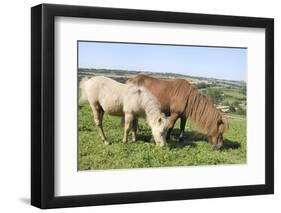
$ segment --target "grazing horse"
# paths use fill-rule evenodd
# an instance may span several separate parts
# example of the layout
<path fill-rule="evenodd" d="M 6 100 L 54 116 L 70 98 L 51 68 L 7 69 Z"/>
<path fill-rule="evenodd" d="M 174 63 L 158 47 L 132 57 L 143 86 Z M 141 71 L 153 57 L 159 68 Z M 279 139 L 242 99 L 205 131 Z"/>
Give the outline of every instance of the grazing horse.
<path fill-rule="evenodd" d="M 131 128 L 133 131 L 133 141 L 136 141 L 137 121 L 137 117 L 144 117 L 152 130 L 152 134 L 157 145 L 162 146 L 166 145 L 166 136 L 168 129 L 168 122 L 164 115 L 160 110 L 160 105 L 157 100 L 146 88 L 130 84 L 123 84 L 106 77 L 100 76 L 99 76 L 88 79 L 82 79 L 79 86 L 81 90 L 81 96 L 78 104 L 80 104 L 87 100 L 91 107 L 96 125 L 103 143 L 108 145 L 108 142 L 104 133 L 102 123 L 104 112 L 105 112 L 111 115 L 120 116 L 124 117 L 125 124 L 123 142 L 126 143 L 128 139 L 128 134 Z"/>
<path fill-rule="evenodd" d="M 138 75 L 138 76 L 128 79 L 126 83 L 134 84 L 138 86 L 144 86 L 157 98 L 161 106 L 161 111 L 165 113 L 169 118 L 169 130 L 167 134 L 167 139 L 169 139 L 172 130 L 177 119 L 181 118 L 180 129 L 180 140 L 183 140 L 186 121 L 188 116 L 189 118 L 208 135 L 208 140 L 217 150 L 223 145 L 223 134 L 228 127 L 228 122 L 226 118 L 214 105 L 208 98 L 208 97 L 202 94 L 187 81 L 183 79 L 163 80 L 144 75 Z"/>

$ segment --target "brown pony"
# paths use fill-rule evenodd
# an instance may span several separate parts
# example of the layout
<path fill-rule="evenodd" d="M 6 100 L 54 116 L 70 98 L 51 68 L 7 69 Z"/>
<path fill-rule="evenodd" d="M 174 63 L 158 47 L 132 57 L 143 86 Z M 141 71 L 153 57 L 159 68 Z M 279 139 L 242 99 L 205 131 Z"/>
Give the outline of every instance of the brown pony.
<path fill-rule="evenodd" d="M 179 139 L 183 140 L 187 117 L 190 117 L 194 124 L 207 133 L 209 142 L 218 150 L 223 144 L 223 133 L 228 129 L 228 122 L 225 116 L 214 105 L 208 98 L 208 97 L 200 93 L 187 81 L 183 79 L 163 80 L 144 75 L 138 75 L 138 76 L 128 79 L 126 83 L 132 83 L 136 85 L 145 87 L 157 98 L 161 106 L 161 111 L 165 113 L 169 118 L 169 130 L 167 134 L 167 139 L 169 139 L 172 130 L 177 119 L 181 117 L 180 130 L 180 135 Z"/>

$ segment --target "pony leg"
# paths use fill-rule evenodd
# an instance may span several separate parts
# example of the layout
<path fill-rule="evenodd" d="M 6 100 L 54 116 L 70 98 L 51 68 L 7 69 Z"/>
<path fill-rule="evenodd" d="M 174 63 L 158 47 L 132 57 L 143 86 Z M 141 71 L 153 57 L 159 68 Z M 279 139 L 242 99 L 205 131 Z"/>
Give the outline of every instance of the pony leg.
<path fill-rule="evenodd" d="M 170 135 L 173 128 L 177 119 L 178 119 L 178 114 L 174 113 L 172 113 L 168 120 L 169 120 L 169 124 L 168 126 L 169 130 L 167 132 L 167 137 L 168 141 L 170 139 Z"/>
<path fill-rule="evenodd" d="M 90 104 L 91 107 L 93 112 L 94 120 L 100 136 L 102 140 L 103 144 L 107 145 L 109 144 L 104 133 L 102 125 L 103 113 L 104 113 L 101 108 L 98 104 Z"/>
<path fill-rule="evenodd" d="M 101 111 L 99 113 L 100 127 L 100 134 L 102 135 L 103 141 L 104 144 L 107 145 L 110 143 L 108 142 L 106 137 L 104 133 L 102 121 L 103 121 L 103 118 L 104 112 L 101 108 Z"/>
<path fill-rule="evenodd" d="M 136 140 L 136 134 L 138 126 L 138 122 L 137 118 L 134 118 L 132 124 L 132 131 L 133 129 L 132 134 L 132 141 L 135 142 Z"/>
<path fill-rule="evenodd" d="M 124 132 L 123 143 L 127 143 L 128 139 L 128 135 L 130 130 L 132 126 L 133 119 L 134 119 L 132 114 L 125 114 L 125 119 Z"/>
<path fill-rule="evenodd" d="M 183 141 L 184 139 L 184 132 L 186 124 L 187 118 L 185 117 L 181 117 L 180 128 L 180 132 L 179 141 Z"/>

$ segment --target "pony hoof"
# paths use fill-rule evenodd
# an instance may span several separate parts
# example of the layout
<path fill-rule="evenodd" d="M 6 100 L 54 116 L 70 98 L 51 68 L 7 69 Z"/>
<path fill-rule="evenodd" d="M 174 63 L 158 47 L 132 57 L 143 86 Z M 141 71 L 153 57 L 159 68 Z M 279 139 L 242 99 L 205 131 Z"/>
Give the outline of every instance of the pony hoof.
<path fill-rule="evenodd" d="M 104 145 L 109 145 L 109 142 L 105 140 L 103 142 Z"/>
<path fill-rule="evenodd" d="M 161 148 L 166 146 L 166 144 L 164 143 L 158 143 L 160 144 L 156 144 L 160 147 L 161 147 Z"/>

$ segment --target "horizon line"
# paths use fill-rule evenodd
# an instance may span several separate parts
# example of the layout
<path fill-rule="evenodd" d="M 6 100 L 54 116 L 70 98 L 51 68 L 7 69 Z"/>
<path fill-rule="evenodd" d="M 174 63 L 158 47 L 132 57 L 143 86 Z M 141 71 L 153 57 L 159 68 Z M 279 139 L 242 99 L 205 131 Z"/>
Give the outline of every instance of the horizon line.
<path fill-rule="evenodd" d="M 90 67 L 92 68 L 86 67 L 78 67 L 78 72 L 80 68 L 81 69 L 95 69 L 100 70 L 98 69 L 109 70 L 123 71 L 136 72 L 143 72 L 152 73 L 167 74 L 178 75 L 194 77 L 203 78 L 209 78 L 217 80 L 224 80 L 231 81 L 242 82 L 247 83 L 247 81 L 245 80 L 241 80 L 225 79 L 213 77 L 197 76 L 192 75 L 184 74 L 169 72 L 159 72 L 153 71 L 137 70 L 132 70 L 122 69 L 106 68 L 96 68 Z"/>

